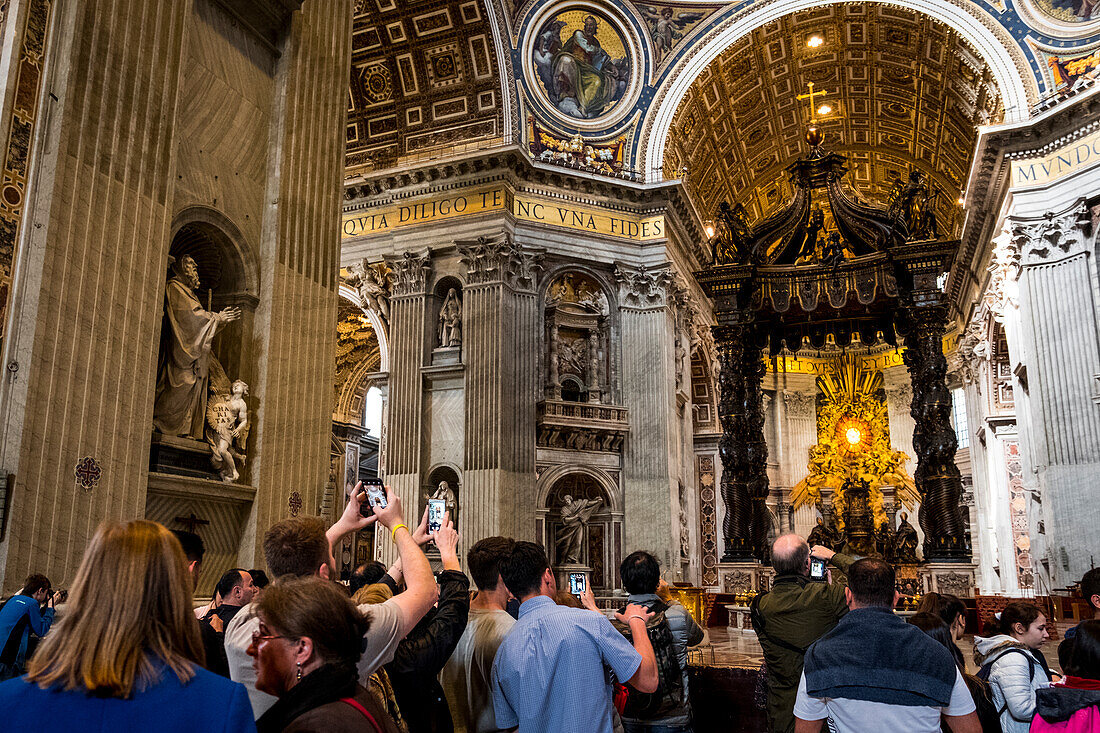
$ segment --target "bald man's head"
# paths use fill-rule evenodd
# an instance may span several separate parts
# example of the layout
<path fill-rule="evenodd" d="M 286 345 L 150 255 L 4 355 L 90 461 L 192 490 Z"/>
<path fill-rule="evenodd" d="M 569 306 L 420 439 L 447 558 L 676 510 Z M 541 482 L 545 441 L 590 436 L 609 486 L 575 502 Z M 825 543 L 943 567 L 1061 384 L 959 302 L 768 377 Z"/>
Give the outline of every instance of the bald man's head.
<path fill-rule="evenodd" d="M 809 545 L 803 538 L 795 534 L 786 534 L 777 538 L 773 544 L 771 563 L 777 575 L 790 574 L 806 575 L 808 571 L 808 562 L 810 551 Z"/>

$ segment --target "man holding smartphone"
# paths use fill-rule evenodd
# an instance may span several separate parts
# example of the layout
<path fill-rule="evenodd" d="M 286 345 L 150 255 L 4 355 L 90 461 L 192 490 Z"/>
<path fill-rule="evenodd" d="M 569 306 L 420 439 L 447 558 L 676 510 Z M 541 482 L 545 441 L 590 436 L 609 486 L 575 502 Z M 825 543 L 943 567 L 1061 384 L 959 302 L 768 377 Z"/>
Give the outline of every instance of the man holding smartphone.
<path fill-rule="evenodd" d="M 767 669 L 769 730 L 775 733 L 793 733 L 795 722 L 793 710 L 806 648 L 836 625 L 848 609 L 843 586 L 825 582 L 816 582 L 810 576 L 813 569 L 825 577 L 817 580 L 828 580 L 828 572 L 821 573 L 821 563 L 829 562 L 844 571 L 854 562 L 854 558 L 839 554 L 823 546 L 810 547 L 804 539 L 794 534 L 785 534 L 776 539 L 772 549 L 772 564 L 776 574 L 771 591 L 754 598 L 752 605 L 752 621 L 763 651 Z"/>
<path fill-rule="evenodd" d="M 509 591 L 521 601 L 519 617 L 499 647 L 492 668 L 492 694 L 496 725 L 505 730 L 526 733 L 612 733 L 612 695 L 604 670 L 609 667 L 616 677 L 644 693 L 654 693 L 659 685 L 658 667 L 645 625 L 654 615 L 643 606 L 629 603 L 616 617 L 633 632 L 633 644 L 627 641 L 602 614 L 556 605 L 557 582 L 542 546 L 529 542 L 517 542 L 500 566 L 500 574 Z"/>

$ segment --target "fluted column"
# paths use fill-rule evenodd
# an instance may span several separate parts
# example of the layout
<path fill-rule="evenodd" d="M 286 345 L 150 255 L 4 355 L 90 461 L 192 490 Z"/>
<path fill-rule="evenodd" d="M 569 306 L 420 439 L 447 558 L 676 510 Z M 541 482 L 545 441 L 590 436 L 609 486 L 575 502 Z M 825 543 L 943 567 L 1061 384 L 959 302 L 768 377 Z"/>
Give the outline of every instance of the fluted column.
<path fill-rule="evenodd" d="M 1029 220 L 1010 220 L 1013 243 L 1019 248 L 1022 264 L 1019 293 L 1025 370 L 1020 373 L 1028 394 L 1032 465 L 1023 468 L 1037 471 L 1046 528 L 1057 528 L 1057 536 L 1052 537 L 1050 565 L 1053 587 L 1066 587 L 1088 570 L 1095 555 L 1095 528 L 1100 525 L 1100 504 L 1086 487 L 1094 486 L 1100 471 L 1100 350 L 1097 340 L 1097 298 L 1090 212 L 1083 200 L 1064 211 Z"/>
<path fill-rule="evenodd" d="M 504 234 L 494 237 L 456 243 L 468 273 L 464 297 L 464 348 L 466 372 L 465 413 L 464 489 L 462 499 L 464 546 L 468 547 L 481 538 L 501 533 L 518 537 L 534 537 L 534 487 L 535 405 L 537 397 L 538 319 L 536 288 L 542 253 L 519 246 Z"/>
<path fill-rule="evenodd" d="M 390 348 L 388 387 L 388 420 L 385 425 L 384 446 L 385 464 L 382 468 L 385 481 L 401 498 L 407 521 L 412 523 L 420 519 L 415 516 L 420 505 L 423 401 L 422 374 L 430 330 L 427 321 L 427 277 L 431 269 L 431 256 L 427 250 L 386 258 L 392 284 L 389 337 Z M 376 556 L 388 564 L 396 557 L 392 543 L 380 540 L 376 545 Z"/>
<path fill-rule="evenodd" d="M 784 419 L 782 423 L 785 456 L 780 473 L 781 479 L 788 490 L 805 478 L 808 473 L 809 450 L 817 443 L 816 402 L 816 389 L 815 378 L 811 375 L 785 375 L 786 388 L 779 393 Z M 816 515 L 814 506 L 803 506 L 794 511 L 788 531 L 807 537 L 815 524 Z"/>

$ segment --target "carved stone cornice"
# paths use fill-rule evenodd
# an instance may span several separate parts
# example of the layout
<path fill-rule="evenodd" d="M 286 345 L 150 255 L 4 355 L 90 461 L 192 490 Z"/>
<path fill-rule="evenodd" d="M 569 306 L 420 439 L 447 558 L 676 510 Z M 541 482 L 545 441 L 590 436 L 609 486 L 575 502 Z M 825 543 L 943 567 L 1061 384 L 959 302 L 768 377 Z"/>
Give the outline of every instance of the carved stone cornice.
<path fill-rule="evenodd" d="M 1031 119 L 1017 123 L 993 127 L 980 136 L 967 184 L 967 215 L 962 235 L 962 241 L 953 273 L 948 282 L 949 298 L 959 307 L 966 308 L 964 300 L 972 296 L 965 291 L 975 282 L 965 273 L 980 268 L 981 263 L 975 262 L 993 236 L 1005 196 L 1011 187 L 1010 172 L 1013 158 L 1038 154 L 1045 146 L 1065 144 L 1095 128 L 1100 122 L 1100 85 L 1072 98 L 1061 101 L 1053 108 L 1041 110 Z"/>
<path fill-rule="evenodd" d="M 431 254 L 429 249 L 421 252 L 407 251 L 399 255 L 385 257 L 385 262 L 390 271 L 390 280 L 393 297 L 403 297 L 421 294 L 425 292 L 427 276 L 431 269 Z"/>
<path fill-rule="evenodd" d="M 1087 251 L 1092 228 L 1091 213 L 1083 198 L 1059 214 L 1048 212 L 1042 217 L 1030 219 L 1010 218 L 1009 222 L 1012 244 L 1019 250 L 1021 265 L 1026 266 L 1039 265 L 1061 260 Z"/>
<path fill-rule="evenodd" d="M 539 272 L 542 268 L 543 251 L 517 245 L 506 232 L 493 237 L 479 237 L 475 240 L 456 241 L 455 244 L 467 269 L 467 285 L 475 285 L 501 282 L 518 292 L 535 292 Z"/>
<path fill-rule="evenodd" d="M 616 262 L 614 276 L 619 285 L 620 307 L 625 309 L 644 310 L 664 308 L 669 305 L 670 290 L 674 284 L 673 276 L 667 265 L 652 269 L 642 266 L 636 268 Z"/>

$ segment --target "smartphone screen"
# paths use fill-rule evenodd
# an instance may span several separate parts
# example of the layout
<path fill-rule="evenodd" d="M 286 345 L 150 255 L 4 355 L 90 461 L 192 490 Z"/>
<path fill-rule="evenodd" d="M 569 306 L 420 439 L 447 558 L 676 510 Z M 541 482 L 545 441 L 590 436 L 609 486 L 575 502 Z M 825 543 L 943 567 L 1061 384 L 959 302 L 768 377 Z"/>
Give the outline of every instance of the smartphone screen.
<path fill-rule="evenodd" d="M 584 574 L 575 572 L 569 574 L 570 593 L 579 596 L 584 594 L 586 589 L 586 579 Z"/>
<path fill-rule="evenodd" d="M 446 501 L 442 499 L 428 499 L 428 529 L 429 533 L 433 533 L 437 531 L 441 528 L 446 510 Z"/>
<path fill-rule="evenodd" d="M 811 559 L 810 578 L 816 580 L 824 580 L 826 577 L 826 562 L 818 558 L 812 558 Z"/>
<path fill-rule="evenodd" d="M 385 490 L 381 478 L 376 477 L 364 479 L 363 484 L 367 494 L 366 500 L 361 503 L 360 508 L 360 515 L 370 517 L 374 512 L 374 507 L 385 508 L 387 505 Z"/>

